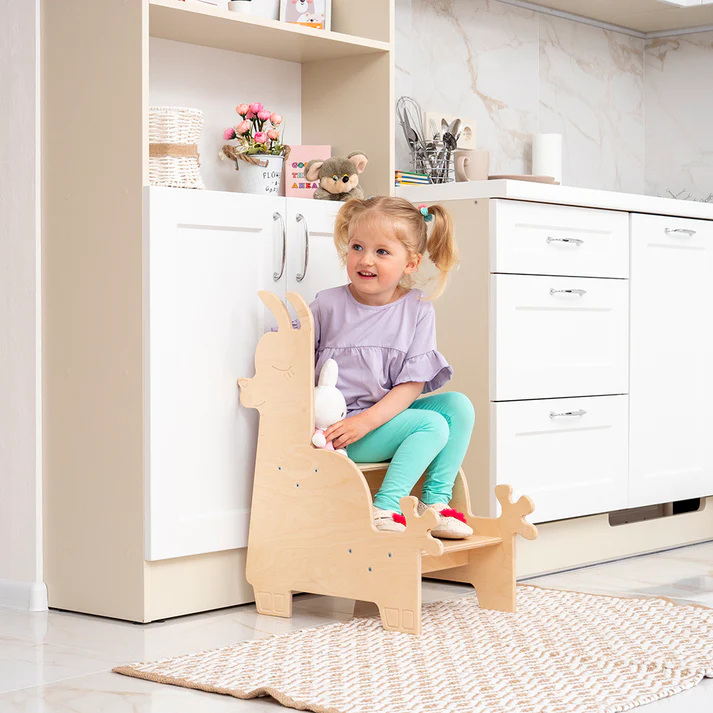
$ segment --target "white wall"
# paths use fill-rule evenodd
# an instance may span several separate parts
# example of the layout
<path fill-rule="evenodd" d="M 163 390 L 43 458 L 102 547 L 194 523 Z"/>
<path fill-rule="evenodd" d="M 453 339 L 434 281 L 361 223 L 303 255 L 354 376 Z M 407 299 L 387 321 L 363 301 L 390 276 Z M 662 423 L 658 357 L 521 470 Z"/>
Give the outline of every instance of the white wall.
<path fill-rule="evenodd" d="M 42 579 L 41 458 L 40 288 L 39 196 L 40 188 L 39 155 L 39 0 L 0 0 L 0 85 L 3 93 L 0 102 L 0 605 L 32 609 L 46 608 L 46 592 Z"/>

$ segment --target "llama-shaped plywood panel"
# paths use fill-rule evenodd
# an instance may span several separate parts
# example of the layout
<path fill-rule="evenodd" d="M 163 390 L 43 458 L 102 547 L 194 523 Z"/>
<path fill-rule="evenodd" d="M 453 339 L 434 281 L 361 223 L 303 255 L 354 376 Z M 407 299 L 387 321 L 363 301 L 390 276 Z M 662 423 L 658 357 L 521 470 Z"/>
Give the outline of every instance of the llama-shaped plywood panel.
<path fill-rule="evenodd" d="M 470 511 L 466 481 L 460 474 L 454 492 L 454 505 L 464 512 L 476 534 L 465 540 L 443 542 L 429 534 L 438 522 L 436 512 L 429 510 L 419 517 L 416 513 L 417 498 L 411 496 L 400 500 L 407 523 L 406 532 L 394 533 L 378 531 L 373 524 L 371 489 L 362 470 L 383 473 L 388 464 L 361 467 L 340 453 L 315 448 L 310 442 L 314 429 L 314 323 L 308 305 L 299 294 L 286 293 L 299 318 L 299 328 L 294 328 L 286 305 L 272 292 L 261 291 L 258 296 L 277 318 L 278 330 L 264 334 L 257 345 L 254 378 L 239 378 L 241 404 L 257 409 L 260 414 L 247 560 L 247 579 L 253 587 L 259 613 L 291 617 L 293 592 L 308 592 L 377 603 L 385 629 L 420 634 L 422 561 L 428 560 L 427 572 L 444 569 L 477 585 L 481 605 L 514 612 L 514 536 L 517 531 L 531 539 L 537 530 L 521 518 L 533 509 L 530 499 L 524 496 L 515 504 L 509 499 L 510 487 L 501 499 L 503 514 L 499 519 L 475 518 Z M 488 558 L 472 554 L 492 550 Z"/>

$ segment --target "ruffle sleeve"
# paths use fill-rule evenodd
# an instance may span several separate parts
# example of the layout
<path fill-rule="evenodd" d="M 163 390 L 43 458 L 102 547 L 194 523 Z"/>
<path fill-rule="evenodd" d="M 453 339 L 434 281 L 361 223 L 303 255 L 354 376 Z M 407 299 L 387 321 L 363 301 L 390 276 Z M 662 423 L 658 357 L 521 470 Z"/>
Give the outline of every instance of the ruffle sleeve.
<path fill-rule="evenodd" d="M 435 311 L 432 303 L 422 300 L 421 305 L 422 313 L 418 320 L 413 340 L 406 355 L 400 371 L 393 380 L 393 386 L 408 382 L 424 382 L 423 394 L 437 390 L 452 378 L 453 371 L 443 355 L 437 350 L 436 337 Z"/>
<path fill-rule="evenodd" d="M 423 393 L 429 393 L 440 388 L 452 378 L 453 370 L 444 357 L 436 349 L 426 353 L 405 359 L 401 370 L 393 385 L 410 382 L 424 382 Z"/>

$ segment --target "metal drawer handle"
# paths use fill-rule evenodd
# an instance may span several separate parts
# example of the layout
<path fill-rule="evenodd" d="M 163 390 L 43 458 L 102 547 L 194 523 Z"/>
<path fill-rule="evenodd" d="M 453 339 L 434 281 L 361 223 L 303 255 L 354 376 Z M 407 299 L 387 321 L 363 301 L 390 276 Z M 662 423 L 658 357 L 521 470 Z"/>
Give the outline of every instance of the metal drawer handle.
<path fill-rule="evenodd" d="M 679 228 L 677 229 L 665 228 L 665 232 L 667 235 L 674 234 L 684 234 L 690 237 L 694 236 L 696 234 L 696 230 Z"/>
<path fill-rule="evenodd" d="M 547 243 L 558 242 L 571 243 L 577 246 L 581 245 L 584 241 L 581 239 L 565 237 L 557 237 L 547 236 Z"/>
<path fill-rule="evenodd" d="M 299 283 L 305 278 L 307 269 L 309 254 L 309 231 L 306 219 L 301 213 L 296 213 L 296 221 L 304 224 L 305 252 L 303 269 L 302 273 L 296 275 L 296 279 Z"/>
<path fill-rule="evenodd" d="M 588 293 L 583 289 L 562 289 L 556 290 L 558 289 L 551 288 L 549 292 L 551 296 L 560 293 L 571 294 L 575 294 L 581 297 Z"/>
<path fill-rule="evenodd" d="M 278 212 L 273 212 L 273 220 L 279 220 L 280 222 L 282 234 L 282 255 L 281 268 L 279 273 L 273 273 L 273 281 L 279 281 L 284 273 L 286 258 L 286 233 L 285 224 L 282 215 Z"/>
<path fill-rule="evenodd" d="M 559 417 L 581 417 L 587 413 L 585 409 L 581 409 L 577 411 L 564 412 L 560 413 L 550 412 L 549 416 L 552 419 Z"/>

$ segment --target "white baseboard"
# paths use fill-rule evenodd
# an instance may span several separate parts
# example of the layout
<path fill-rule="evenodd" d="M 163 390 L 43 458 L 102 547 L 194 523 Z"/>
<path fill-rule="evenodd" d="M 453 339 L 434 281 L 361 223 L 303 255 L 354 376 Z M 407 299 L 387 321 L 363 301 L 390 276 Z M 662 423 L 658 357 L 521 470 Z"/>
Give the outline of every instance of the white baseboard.
<path fill-rule="evenodd" d="M 0 607 L 3 607 L 28 611 L 48 611 L 48 601 L 46 585 L 42 582 L 26 582 L 0 579 Z"/>

